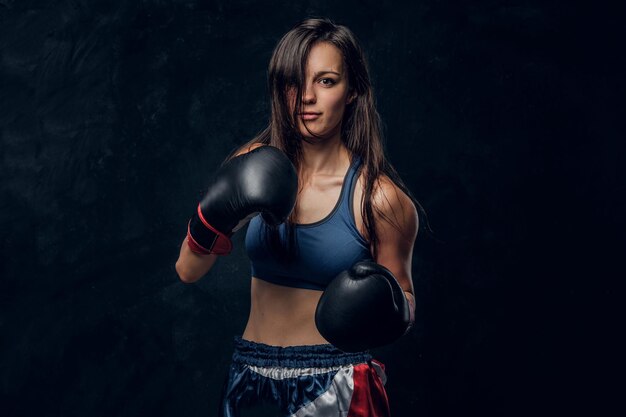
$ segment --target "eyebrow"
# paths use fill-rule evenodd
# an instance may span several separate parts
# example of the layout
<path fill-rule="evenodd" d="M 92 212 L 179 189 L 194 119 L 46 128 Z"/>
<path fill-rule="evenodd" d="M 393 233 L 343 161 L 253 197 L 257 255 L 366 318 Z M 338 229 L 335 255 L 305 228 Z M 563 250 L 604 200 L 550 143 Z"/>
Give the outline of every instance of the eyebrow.
<path fill-rule="evenodd" d="M 324 74 L 330 73 L 335 74 L 339 76 L 341 76 L 341 74 L 337 72 L 328 70 L 326 71 L 319 71 L 314 74 L 315 77 L 317 77 Z"/>

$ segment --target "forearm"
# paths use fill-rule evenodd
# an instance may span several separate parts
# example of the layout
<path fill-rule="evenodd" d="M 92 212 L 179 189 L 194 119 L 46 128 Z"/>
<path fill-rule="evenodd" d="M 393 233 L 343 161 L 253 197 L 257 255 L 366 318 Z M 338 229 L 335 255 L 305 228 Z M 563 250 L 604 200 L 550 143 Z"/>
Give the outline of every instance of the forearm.
<path fill-rule="evenodd" d="M 192 252 L 187 243 L 187 237 L 182 241 L 179 257 L 176 263 L 176 271 L 182 281 L 186 283 L 192 283 L 197 281 L 205 275 L 210 270 L 219 256 L 214 254 L 202 255 Z"/>

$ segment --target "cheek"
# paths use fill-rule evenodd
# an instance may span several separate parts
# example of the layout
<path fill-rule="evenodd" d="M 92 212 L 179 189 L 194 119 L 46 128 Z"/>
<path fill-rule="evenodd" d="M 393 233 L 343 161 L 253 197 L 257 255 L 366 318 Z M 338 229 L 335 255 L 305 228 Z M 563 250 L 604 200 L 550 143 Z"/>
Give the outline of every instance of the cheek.
<path fill-rule="evenodd" d="M 344 95 L 339 95 L 341 96 L 334 97 L 331 103 L 329 103 L 332 110 L 332 113 L 333 119 L 341 119 L 345 110 L 345 99 Z"/>

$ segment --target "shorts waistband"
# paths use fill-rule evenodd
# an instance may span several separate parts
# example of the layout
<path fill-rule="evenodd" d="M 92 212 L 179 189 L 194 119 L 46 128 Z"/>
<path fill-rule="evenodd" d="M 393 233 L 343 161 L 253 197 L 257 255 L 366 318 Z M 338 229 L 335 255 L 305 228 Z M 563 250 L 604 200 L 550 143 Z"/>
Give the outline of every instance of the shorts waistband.
<path fill-rule="evenodd" d="M 372 358 L 371 354 L 367 352 L 348 353 L 340 350 L 330 344 L 291 346 L 283 347 L 279 346 L 275 346 L 249 341 L 241 338 L 241 336 L 235 336 L 234 341 L 235 349 L 233 355 L 233 362 L 257 366 L 274 366 L 291 368 L 312 367 L 330 367 L 369 362 Z"/>

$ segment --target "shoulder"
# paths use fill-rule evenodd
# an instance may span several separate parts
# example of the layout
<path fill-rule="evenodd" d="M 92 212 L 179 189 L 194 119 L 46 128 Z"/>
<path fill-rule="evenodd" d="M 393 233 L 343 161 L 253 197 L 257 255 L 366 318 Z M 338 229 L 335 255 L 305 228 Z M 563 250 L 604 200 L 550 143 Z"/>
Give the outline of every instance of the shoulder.
<path fill-rule="evenodd" d="M 412 241 L 416 238 L 419 221 L 418 214 L 412 199 L 386 175 L 381 175 L 374 183 L 372 191 L 372 203 L 377 230 L 384 234 L 400 232 L 400 236 Z"/>

